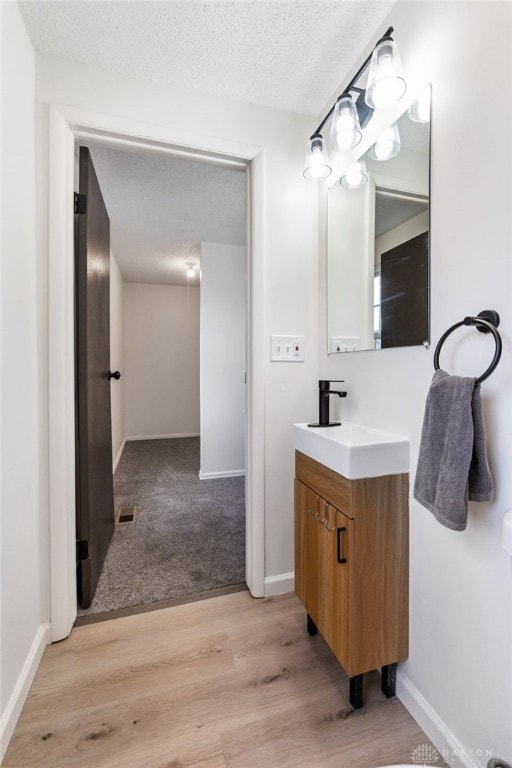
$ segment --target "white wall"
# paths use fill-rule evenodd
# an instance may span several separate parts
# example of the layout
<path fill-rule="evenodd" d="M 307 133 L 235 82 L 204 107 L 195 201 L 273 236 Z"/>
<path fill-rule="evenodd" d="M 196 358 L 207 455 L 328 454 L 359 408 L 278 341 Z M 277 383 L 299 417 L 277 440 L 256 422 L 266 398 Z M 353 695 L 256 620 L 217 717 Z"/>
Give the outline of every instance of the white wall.
<path fill-rule="evenodd" d="M 175 286 L 129 283 L 124 283 L 125 394 L 125 422 L 127 439 L 199 434 L 199 289 Z"/>
<path fill-rule="evenodd" d="M 114 472 L 123 449 L 125 438 L 125 378 L 124 355 L 124 283 L 122 275 L 114 255 L 111 250 L 110 257 L 110 368 L 112 372 L 117 370 L 121 371 L 121 380 L 111 380 L 112 448 Z"/>
<path fill-rule="evenodd" d="M 245 469 L 245 413 L 246 403 L 245 382 L 246 360 L 246 247 L 202 242 L 201 247 L 201 354 L 201 447 L 200 476 L 204 478 L 242 473 Z"/>
<path fill-rule="evenodd" d="M 510 560 L 500 546 L 500 530 L 503 512 L 512 505 L 512 444 L 509 437 L 512 412 L 512 322 L 511 305 L 512 271 L 511 189 L 512 169 L 512 107 L 509 95 L 512 91 L 510 53 L 512 4 L 504 3 L 397 3 L 390 17 L 406 71 L 433 83 L 431 223 L 431 348 L 392 349 L 327 357 L 325 336 L 320 337 L 320 377 L 345 378 L 348 396 L 341 406 L 344 418 L 411 437 L 411 482 L 414 478 L 425 399 L 432 375 L 434 345 L 446 328 L 466 315 L 491 307 L 500 312 L 504 352 L 498 369 L 482 386 L 489 456 L 496 487 L 495 502 L 470 505 L 468 530 L 458 534 L 439 525 L 428 511 L 410 499 L 410 659 L 404 664 L 400 695 L 430 729 L 439 744 L 443 743 L 442 728 L 452 745 L 466 748 L 465 765 L 486 765 L 486 749 L 511 762 L 512 756 L 512 584 Z M 459 332 L 456 353 L 453 346 L 444 347 L 440 363 L 450 372 L 476 376 L 487 367 L 494 346 L 489 338 L 470 329 Z M 324 289 L 320 287 L 320 329 L 324 329 Z M 458 758 L 448 753 L 447 761 L 455 766 Z M 424 713 L 430 708 L 430 727 Z M 320 283 L 326 279 L 322 265 Z"/>
<path fill-rule="evenodd" d="M 35 286 L 39 268 L 36 258 L 35 209 L 34 99 L 34 55 L 16 4 L 7 2 L 0 4 L 1 40 L 1 104 L 2 124 L 1 147 L 2 189 L 1 253 L 1 532 L 0 729 L 0 760 L 11 733 L 46 640 L 46 629 L 42 623 L 40 539 L 44 537 L 41 524 L 41 513 L 47 503 L 47 481 L 42 478 L 41 457 L 46 448 L 44 434 L 44 414 L 41 408 L 42 377 L 45 369 L 41 354 L 38 326 L 43 302 Z"/>
<path fill-rule="evenodd" d="M 266 344 L 256 351 L 265 361 L 265 418 L 261 426 L 265 444 L 265 507 L 256 512 L 265 515 L 265 576 L 277 578 L 276 586 L 290 589 L 290 581 L 285 578 L 293 569 L 293 484 L 294 464 L 291 423 L 303 420 L 317 402 L 317 274 L 316 189 L 301 178 L 306 142 L 315 126 L 315 120 L 292 114 L 181 91 L 120 76 L 92 67 L 63 61 L 54 57 L 37 55 L 36 64 L 39 129 L 42 136 L 47 129 L 48 102 L 64 104 L 109 115 L 173 128 L 189 135 L 204 130 L 209 136 L 260 147 L 264 181 L 257 191 L 257 222 L 264 222 L 263 306 L 257 307 L 258 327 L 264 329 Z M 296 334 L 305 336 L 307 347 L 306 363 L 301 364 L 271 364 L 269 359 L 270 333 Z M 204 122 L 204 113 L 209 115 L 207 127 Z"/>

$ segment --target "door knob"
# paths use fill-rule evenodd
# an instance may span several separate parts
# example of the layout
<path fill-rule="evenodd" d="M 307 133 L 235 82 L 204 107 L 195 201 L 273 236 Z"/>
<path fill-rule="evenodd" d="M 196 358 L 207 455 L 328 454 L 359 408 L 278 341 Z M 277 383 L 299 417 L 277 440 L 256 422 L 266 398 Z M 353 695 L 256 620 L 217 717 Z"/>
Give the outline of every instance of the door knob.
<path fill-rule="evenodd" d="M 121 373 L 118 371 L 114 371 L 116 372 L 109 371 L 108 375 L 109 379 L 113 379 L 118 380 L 121 378 Z"/>

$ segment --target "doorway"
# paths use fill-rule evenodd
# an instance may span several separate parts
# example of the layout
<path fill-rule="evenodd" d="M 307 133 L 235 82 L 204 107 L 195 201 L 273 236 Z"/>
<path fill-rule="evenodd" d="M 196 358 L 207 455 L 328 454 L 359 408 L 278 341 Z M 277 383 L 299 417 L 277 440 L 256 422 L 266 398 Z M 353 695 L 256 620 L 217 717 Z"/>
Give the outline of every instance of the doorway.
<path fill-rule="evenodd" d="M 50 498 L 51 599 L 52 641 L 68 636 L 76 616 L 74 505 L 75 468 L 72 448 L 74 444 L 74 392 L 72 324 L 73 312 L 73 218 L 70 203 L 74 187 L 74 142 L 96 140 L 108 145 L 195 158 L 216 164 L 247 169 L 248 188 L 247 289 L 248 318 L 247 339 L 247 427 L 246 444 L 247 466 L 246 501 L 246 581 L 253 597 L 264 595 L 263 434 L 256 426 L 263 423 L 263 400 L 264 340 L 261 314 L 263 303 L 263 249 L 261 180 L 263 171 L 263 154 L 258 147 L 196 136 L 185 137 L 171 128 L 164 128 L 53 105 L 50 109 L 50 198 L 49 202 L 50 300 L 49 336 L 50 352 Z"/>
<path fill-rule="evenodd" d="M 94 240 L 90 254 L 77 240 L 77 303 L 80 310 L 85 296 L 95 298 L 100 280 L 105 283 L 103 300 L 91 302 L 90 322 L 77 324 L 78 400 L 86 404 L 77 410 L 79 429 L 78 457 L 94 457 L 94 470 L 89 477 L 84 459 L 79 460 L 77 522 L 85 558 L 78 563 L 79 622 L 137 612 L 170 602 L 245 588 L 244 481 L 245 472 L 246 268 L 246 170 L 220 167 L 200 161 L 129 151 L 88 141 L 86 147 L 80 146 L 80 193 L 96 194 L 103 203 L 103 218 L 110 221 L 110 240 L 104 246 L 106 264 L 98 272 L 99 246 Z M 105 461 L 104 474 L 114 471 L 114 493 L 108 493 L 97 469 L 99 440 L 87 442 L 87 405 L 95 413 L 112 413 L 112 444 Z M 89 357 L 97 346 L 105 347 L 105 334 L 110 342 L 109 360 L 85 373 L 81 370 L 82 345 Z M 88 200 L 77 220 L 79 231 L 95 232 L 98 206 Z M 111 495 L 109 530 L 96 513 Z M 83 381 L 89 381 L 95 397 L 82 398 Z M 94 190 L 82 184 L 82 175 L 98 180 Z M 89 573 L 99 559 L 99 572 L 93 585 Z M 96 375 L 99 369 L 110 370 L 110 379 Z M 81 326 L 91 330 L 83 342 Z"/>

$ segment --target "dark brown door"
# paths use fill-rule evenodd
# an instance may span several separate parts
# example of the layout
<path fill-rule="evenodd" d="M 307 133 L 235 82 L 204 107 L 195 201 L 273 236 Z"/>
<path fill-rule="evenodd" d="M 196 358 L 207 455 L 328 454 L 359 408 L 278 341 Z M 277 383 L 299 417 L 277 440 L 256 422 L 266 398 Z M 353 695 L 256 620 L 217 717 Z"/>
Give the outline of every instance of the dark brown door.
<path fill-rule="evenodd" d="M 76 409 L 77 444 L 76 453 L 77 503 L 77 576 L 79 604 L 85 609 L 91 604 L 114 529 L 110 380 L 109 376 L 110 356 L 110 303 L 109 299 L 110 265 L 110 223 L 88 148 L 81 147 L 79 162 L 79 190 L 78 209 L 84 211 L 75 215 L 75 277 Z"/>
<path fill-rule="evenodd" d="M 382 254 L 381 261 L 381 348 L 417 345 L 429 340 L 428 293 L 429 266 L 428 261 L 428 231 Z"/>

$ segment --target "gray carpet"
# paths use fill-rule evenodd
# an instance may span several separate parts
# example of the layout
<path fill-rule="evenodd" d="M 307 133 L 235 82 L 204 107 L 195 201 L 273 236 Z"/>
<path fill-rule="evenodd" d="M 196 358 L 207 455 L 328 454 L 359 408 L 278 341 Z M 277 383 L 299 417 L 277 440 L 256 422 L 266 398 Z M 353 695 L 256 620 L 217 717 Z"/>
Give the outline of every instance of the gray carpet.
<path fill-rule="evenodd" d="M 245 493 L 243 477 L 199 480 L 199 438 L 179 438 L 127 442 L 114 477 L 115 507 L 135 505 L 138 509 L 137 522 L 117 524 L 91 608 L 79 614 L 97 613 L 184 596 L 245 582 Z"/>

